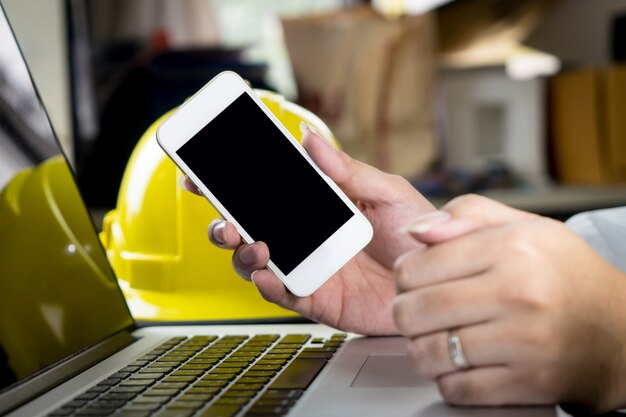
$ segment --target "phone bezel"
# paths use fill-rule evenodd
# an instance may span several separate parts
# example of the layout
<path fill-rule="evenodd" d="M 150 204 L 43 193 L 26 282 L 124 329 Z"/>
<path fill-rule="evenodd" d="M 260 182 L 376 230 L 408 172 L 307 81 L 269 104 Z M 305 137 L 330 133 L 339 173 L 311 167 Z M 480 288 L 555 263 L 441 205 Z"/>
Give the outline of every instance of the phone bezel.
<path fill-rule="evenodd" d="M 299 296 L 307 296 L 311 294 L 325 282 L 348 261 L 368 244 L 371 239 L 373 232 L 371 225 L 358 209 L 333 181 L 319 169 L 302 147 L 239 75 L 230 71 L 220 73 L 170 115 L 157 129 L 156 138 L 160 146 L 181 170 L 188 176 L 220 214 L 234 225 L 244 240 L 250 244 L 255 241 L 178 155 L 177 151 L 243 93 L 247 93 L 259 107 L 316 171 L 350 209 L 354 214 L 347 222 L 333 233 L 325 242 L 309 255 L 294 269 L 288 274 L 284 274 L 271 260 L 271 247 L 268 268 L 273 271 L 292 293 Z M 292 229 L 297 233 L 297 226 Z"/>

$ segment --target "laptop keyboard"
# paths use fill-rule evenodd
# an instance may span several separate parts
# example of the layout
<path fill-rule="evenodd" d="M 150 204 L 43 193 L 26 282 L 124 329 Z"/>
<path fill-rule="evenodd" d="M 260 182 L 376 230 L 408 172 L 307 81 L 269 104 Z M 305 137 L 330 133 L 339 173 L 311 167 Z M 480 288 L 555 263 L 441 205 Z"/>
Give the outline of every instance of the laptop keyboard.
<path fill-rule="evenodd" d="M 213 336 L 173 337 L 148 353 L 137 359 L 48 415 L 54 417 L 70 416 L 163 417 L 232 417 L 240 415 L 249 417 L 280 416 L 287 414 L 291 408 L 341 345 L 347 335 L 338 332 L 327 339 L 317 338 L 312 339 L 310 334 L 290 334 L 282 336 L 270 334 L 247 336 L 230 335 L 221 337 Z"/>

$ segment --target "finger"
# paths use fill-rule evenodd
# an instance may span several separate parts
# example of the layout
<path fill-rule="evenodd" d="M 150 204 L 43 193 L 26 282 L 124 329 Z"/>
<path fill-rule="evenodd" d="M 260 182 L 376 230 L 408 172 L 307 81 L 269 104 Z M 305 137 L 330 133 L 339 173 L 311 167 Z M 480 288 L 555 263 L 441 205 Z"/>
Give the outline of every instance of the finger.
<path fill-rule="evenodd" d="M 267 301 L 278 305 L 284 308 L 298 312 L 302 311 L 305 304 L 311 301 L 307 298 L 300 298 L 289 292 L 280 279 L 272 272 L 266 269 L 262 269 L 253 273 L 252 277 L 252 281 L 257 288 L 262 297 Z"/>
<path fill-rule="evenodd" d="M 460 338 L 464 355 L 471 367 L 499 366 L 508 363 L 518 354 L 507 335 L 514 329 L 503 329 L 500 322 L 490 322 L 461 328 L 454 332 Z M 448 340 L 451 334 L 448 330 L 413 338 L 407 343 L 407 353 L 417 373 L 424 378 L 434 380 L 446 374 L 459 371 L 452 359 Z"/>
<path fill-rule="evenodd" d="M 489 269 L 493 266 L 497 256 L 499 237 L 502 232 L 499 228 L 489 228 L 451 240 L 442 242 L 436 245 L 424 248 L 420 248 L 407 252 L 398 258 L 394 265 L 394 272 L 398 291 L 402 292 L 426 286 L 466 277 L 475 276 Z"/>
<path fill-rule="evenodd" d="M 202 195 L 201 191 L 199 189 L 188 177 L 184 176 L 185 177 L 181 177 L 180 183 L 183 189 L 184 189 L 194 194 L 198 195 Z"/>
<path fill-rule="evenodd" d="M 438 379 L 437 384 L 444 399 L 451 404 L 461 406 L 487 406 L 520 405 L 544 405 L 553 404 L 557 399 L 552 393 L 554 388 L 549 389 L 533 382 L 529 376 L 529 372 L 505 366 L 491 366 L 489 367 L 473 368 L 463 371 L 447 374 Z"/>
<path fill-rule="evenodd" d="M 310 128 L 304 128 L 302 143 L 307 152 L 322 171 L 327 175 L 353 200 L 362 200 L 368 202 L 387 202 L 401 197 L 405 198 L 408 193 L 416 195 L 423 199 L 423 204 L 428 207 L 433 207 L 422 198 L 408 182 L 400 177 L 385 173 L 371 166 L 353 159 L 346 154 L 334 148 L 324 139 Z"/>
<path fill-rule="evenodd" d="M 478 278 L 462 279 L 443 283 L 439 285 L 425 287 L 402 293 L 395 298 L 393 304 L 394 323 L 403 335 L 409 337 L 416 337 L 452 328 L 456 328 L 491 321 L 501 316 L 505 307 L 500 301 L 498 286 L 503 282 L 483 277 Z"/>
<path fill-rule="evenodd" d="M 253 272 L 265 268 L 269 260 L 269 251 L 267 245 L 263 242 L 257 242 L 247 245 L 242 245 L 237 248 L 232 259 L 233 265 L 237 273 L 245 279 L 249 280 Z"/>
<path fill-rule="evenodd" d="M 210 241 L 216 246 L 226 249 L 235 249 L 241 245 L 241 237 L 233 225 L 223 219 L 215 219 L 210 224 L 208 230 L 208 236 Z"/>
<path fill-rule="evenodd" d="M 534 214 L 512 208 L 489 198 L 471 194 L 454 198 L 437 213 L 430 213 L 419 218 L 403 229 L 423 243 L 432 244 L 451 239 L 485 227 L 495 226 L 536 216 Z"/>

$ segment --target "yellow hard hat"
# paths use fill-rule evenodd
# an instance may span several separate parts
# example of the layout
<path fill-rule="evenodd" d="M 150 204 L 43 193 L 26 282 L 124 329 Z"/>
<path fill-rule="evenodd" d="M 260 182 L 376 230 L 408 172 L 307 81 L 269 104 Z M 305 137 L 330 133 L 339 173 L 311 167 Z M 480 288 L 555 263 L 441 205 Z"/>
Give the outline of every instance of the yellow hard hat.
<path fill-rule="evenodd" d="M 156 144 L 155 131 L 166 115 L 151 126 L 139 141 L 126 167 L 118 197 L 117 207 L 105 216 L 100 236 L 127 300 L 131 311 L 136 319 L 151 321 L 170 321 L 252 319 L 265 319 L 295 316 L 295 313 L 283 309 L 262 299 L 253 284 L 246 282 L 235 274 L 231 262 L 231 252 L 214 247 L 208 240 L 206 232 L 209 222 L 220 216 L 207 200 L 193 195 L 179 187 L 179 180 L 183 175 Z M 301 138 L 300 123 L 305 120 L 327 138 L 333 137 L 326 125 L 312 113 L 274 93 L 256 90 L 261 99 L 295 137 Z M 337 142 L 331 139 L 336 147 Z"/>
<path fill-rule="evenodd" d="M 0 305 L 0 317 L 12 319 L 0 322 L 0 343 L 10 361 L 11 367 L 20 378 L 31 374 L 54 358 L 61 358 L 71 353 L 71 348 L 92 343 L 106 329 L 117 329 L 128 325 L 128 312 L 119 299 L 119 292 L 102 251 L 97 249 L 99 244 L 90 223 L 88 214 L 77 190 L 71 170 L 62 156 L 55 156 L 34 167 L 25 169 L 15 175 L 0 192 L 0 263 L 3 273 L 0 277 L 0 291 L 3 301 Z M 86 302 L 91 314 L 85 318 Z M 32 236 L 42 236 L 38 240 Z"/>

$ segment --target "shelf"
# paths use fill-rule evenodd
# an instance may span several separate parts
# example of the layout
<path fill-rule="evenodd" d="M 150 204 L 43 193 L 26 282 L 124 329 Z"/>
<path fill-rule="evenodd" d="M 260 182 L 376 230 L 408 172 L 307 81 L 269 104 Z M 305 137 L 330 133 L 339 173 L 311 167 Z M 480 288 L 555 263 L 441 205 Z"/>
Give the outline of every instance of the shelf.
<path fill-rule="evenodd" d="M 585 211 L 622 206 L 626 206 L 626 185 L 618 185 L 614 186 L 553 186 L 537 189 L 495 190 L 478 193 L 516 208 L 564 220 L 577 213 Z M 444 198 L 436 197 L 430 199 L 438 208 L 454 197 Z"/>

